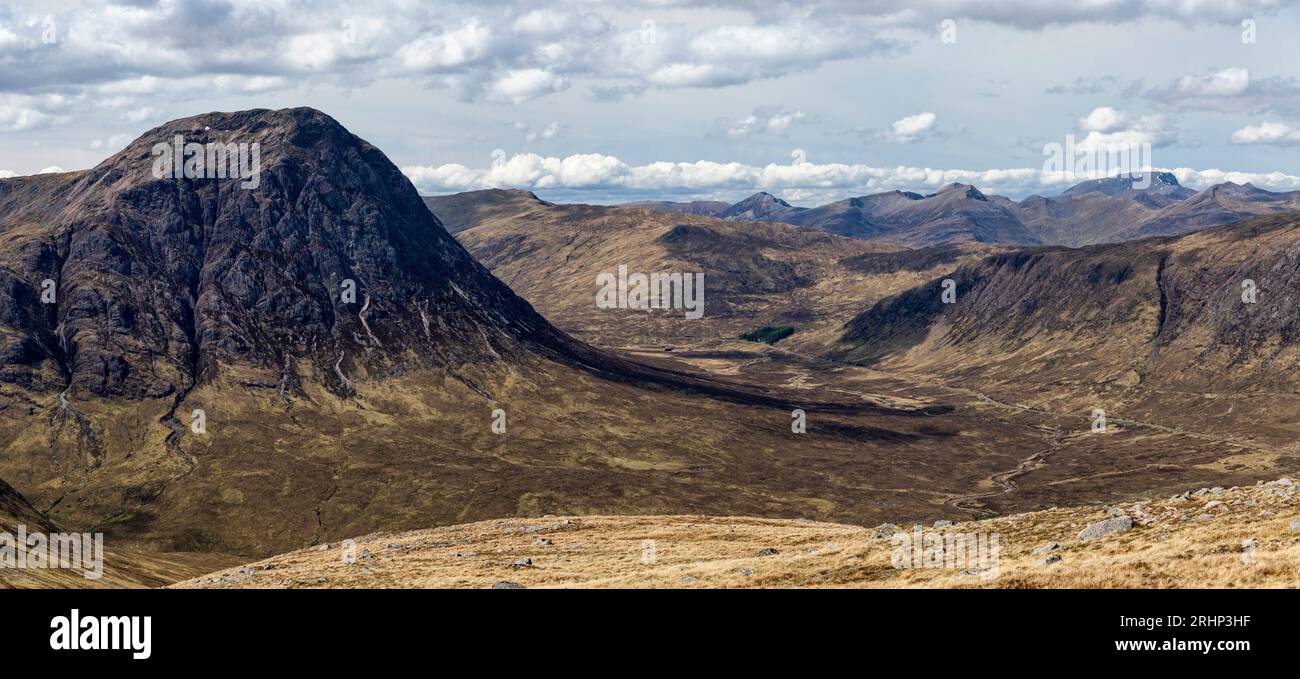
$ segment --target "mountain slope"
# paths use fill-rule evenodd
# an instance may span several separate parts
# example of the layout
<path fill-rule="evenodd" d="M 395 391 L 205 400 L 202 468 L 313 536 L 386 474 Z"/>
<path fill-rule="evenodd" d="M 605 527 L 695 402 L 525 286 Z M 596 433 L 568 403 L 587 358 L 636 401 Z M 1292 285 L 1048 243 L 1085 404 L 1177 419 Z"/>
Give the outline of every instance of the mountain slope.
<path fill-rule="evenodd" d="M 1031 196 L 1017 203 L 1008 199 L 1001 199 L 1004 205 L 1015 213 L 1023 224 L 1046 244 L 1076 247 L 1116 241 L 1119 233 L 1155 214 L 1152 209 L 1140 202 L 1124 197 L 1108 195 L 1102 192 L 1068 193 L 1053 197 Z"/>
<path fill-rule="evenodd" d="M 700 201 L 682 202 L 660 201 L 641 201 L 624 204 L 625 207 L 640 208 L 666 212 L 712 216 L 716 216 L 720 213 L 730 208 L 732 204 L 722 201 Z"/>
<path fill-rule="evenodd" d="M 0 532 L 14 533 L 18 525 L 25 525 L 28 532 L 53 532 L 57 530 L 51 522 L 14 489 L 2 480 L 0 480 Z"/>
<path fill-rule="evenodd" d="M 238 569 L 213 573 L 174 585 L 178 588 L 327 588 L 390 587 L 489 588 L 509 582 L 529 588 L 604 588 L 901 587 L 938 588 L 1289 587 L 1300 574 L 1294 555 L 1297 532 L 1291 526 L 1300 516 L 1293 499 L 1300 487 L 1286 478 L 1253 486 L 1209 489 L 1115 505 L 1108 509 L 1134 519 L 1132 530 L 1088 541 L 1078 539 L 1082 528 L 1115 516 L 1101 506 L 1069 507 L 923 529 L 923 538 L 939 537 L 951 550 L 955 541 L 981 535 L 987 548 L 996 535 L 998 551 L 949 552 L 922 569 L 895 557 L 913 533 L 906 525 L 873 528 L 801 521 L 709 516 L 553 517 L 544 521 L 506 520 L 357 538 L 355 548 L 366 556 L 348 565 L 336 544 L 282 555 Z"/>
<path fill-rule="evenodd" d="M 879 365 L 959 377 L 965 384 L 1010 402 L 1073 410 L 1083 416 L 1098 407 L 1111 414 L 1256 442 L 1268 450 L 1292 450 L 1300 412 L 1292 395 L 1300 382 L 1300 317 L 1295 314 L 1296 290 L 1300 288 L 1300 217 L 1293 213 L 1251 220 L 1172 239 L 1154 239 L 1080 249 L 1046 248 L 992 256 L 946 275 L 957 283 L 957 303 L 943 304 L 941 278 L 875 304 L 846 326 L 838 356 Z M 1257 292 L 1256 303 L 1243 303 L 1243 287 L 1249 279 Z"/>
<path fill-rule="evenodd" d="M 759 192 L 714 214 L 719 218 L 736 221 L 784 221 L 791 215 L 801 212 L 804 208 L 795 208 L 785 201 L 765 192 Z"/>
<path fill-rule="evenodd" d="M 506 216 L 519 210 L 521 205 L 550 205 L 531 192 L 511 189 L 490 189 L 480 191 L 440 196 L 427 196 L 423 198 L 425 204 L 448 232 L 454 234 L 487 219 Z"/>
<path fill-rule="evenodd" d="M 136 588 L 161 586 L 217 569 L 227 568 L 241 563 L 242 557 L 218 554 L 148 553 L 109 548 L 103 552 L 103 569 L 97 578 L 85 578 L 85 571 L 95 572 L 93 550 L 82 552 L 85 562 L 66 564 L 72 568 L 18 568 L 19 560 L 27 560 L 25 549 L 13 555 L 13 568 L 0 567 L 0 589 L 57 588 Z M 5 482 L 0 479 L 0 533 L 7 533 L 6 548 L 15 547 L 8 540 L 17 540 L 20 532 L 29 538 L 40 533 L 46 540 L 53 541 L 55 535 L 64 533 Z"/>
<path fill-rule="evenodd" d="M 1266 191 L 1249 184 L 1224 183 L 1213 186 L 1176 204 L 1172 204 L 1138 223 L 1116 233 L 1111 239 L 1117 241 L 1156 236 L 1179 235 L 1257 216 L 1300 210 L 1300 192 L 1280 193 Z"/>

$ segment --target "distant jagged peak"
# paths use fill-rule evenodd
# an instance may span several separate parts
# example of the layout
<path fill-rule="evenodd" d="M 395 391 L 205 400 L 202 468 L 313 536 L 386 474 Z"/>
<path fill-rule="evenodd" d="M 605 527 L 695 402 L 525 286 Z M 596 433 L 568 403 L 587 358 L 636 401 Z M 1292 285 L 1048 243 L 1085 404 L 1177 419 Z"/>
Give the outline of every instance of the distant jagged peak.
<path fill-rule="evenodd" d="M 1190 195 L 1193 191 L 1181 186 L 1174 174 L 1169 172 L 1137 172 L 1083 181 L 1065 190 L 1063 194 L 1080 194 L 1098 192 L 1110 195 L 1119 195 L 1131 192 L 1185 192 Z"/>
<path fill-rule="evenodd" d="M 750 204 L 755 205 L 776 205 L 782 207 L 792 207 L 790 203 L 765 191 L 760 191 L 737 203 L 732 207 Z"/>
<path fill-rule="evenodd" d="M 944 196 L 958 196 L 977 200 L 986 201 L 988 197 L 973 185 L 955 182 L 942 188 L 937 192 L 925 197 Z"/>

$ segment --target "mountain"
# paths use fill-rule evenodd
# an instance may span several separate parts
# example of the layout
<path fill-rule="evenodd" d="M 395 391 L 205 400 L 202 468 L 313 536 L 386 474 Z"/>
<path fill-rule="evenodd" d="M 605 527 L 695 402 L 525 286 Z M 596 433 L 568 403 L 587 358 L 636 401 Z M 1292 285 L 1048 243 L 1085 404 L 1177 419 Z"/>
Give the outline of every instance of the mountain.
<path fill-rule="evenodd" d="M 480 191 L 440 196 L 427 196 L 423 198 L 425 204 L 448 232 L 454 234 L 484 220 L 501 215 L 514 209 L 519 202 L 527 202 L 542 205 L 551 205 L 539 199 L 533 192 L 511 189 L 489 189 Z"/>
<path fill-rule="evenodd" d="M 1135 187 L 1146 175 L 1115 177 L 1084 181 L 1055 196 L 1032 195 L 1020 201 L 983 193 L 969 185 L 953 184 L 932 195 L 895 191 L 852 198 L 812 208 L 795 207 L 763 192 L 714 214 L 720 218 L 788 223 L 854 238 L 921 247 L 967 242 L 1013 245 L 1063 245 L 1071 247 L 1126 241 L 1156 235 L 1178 235 L 1254 216 L 1300 209 L 1300 192 L 1274 193 L 1251 186 L 1220 184 L 1198 192 L 1180 185 L 1173 173 L 1153 172 L 1145 186 Z M 655 203 L 645 203 L 651 209 L 659 209 Z"/>
<path fill-rule="evenodd" d="M 1094 180 L 1077 185 L 1059 196 L 1048 198 L 1033 196 L 1009 205 L 1026 225 L 1047 243 L 1076 246 L 1127 241 L 1153 236 L 1179 235 L 1255 216 L 1300 209 L 1300 192 L 1286 193 L 1269 192 L 1249 185 L 1223 184 L 1212 186 L 1199 193 L 1179 185 L 1175 177 L 1168 173 L 1153 173 L 1146 188 L 1134 188 L 1132 179 L 1125 177 Z"/>
<path fill-rule="evenodd" d="M 402 178 L 389 172 L 383 154 L 316 110 L 294 109 L 189 117 L 155 129 L 93 169 L 42 181 L 10 180 L 4 227 L 8 242 L 0 317 L 6 327 L 5 368 L 8 381 L 40 390 L 63 390 L 70 401 L 92 395 L 142 399 L 173 395 L 182 401 L 187 390 L 229 364 L 245 364 L 288 393 L 309 373 L 341 396 L 351 391 L 348 374 L 382 374 L 421 366 L 453 371 L 462 363 L 495 361 L 503 351 L 567 351 L 572 345 L 474 260 L 438 224 Z M 151 148 L 179 136 L 193 144 L 238 139 L 261 144 L 262 180 L 255 190 L 233 190 L 216 180 L 168 181 L 153 178 Z M 58 303 L 40 304 L 41 281 L 53 280 Z M 463 353 L 433 351 L 429 343 Z"/>
<path fill-rule="evenodd" d="M 791 214 L 801 212 L 803 208 L 795 208 L 785 201 L 765 192 L 759 192 L 714 214 L 719 218 L 737 221 L 784 221 Z"/>
<path fill-rule="evenodd" d="M 291 109 L 204 115 L 178 120 L 154 129 L 89 171 L 0 181 L 4 246 L 0 253 L 0 374 L 9 389 L 0 408 L 12 416 L 0 425 L 0 439 L 13 454 L 0 465 L 7 480 L 34 489 L 72 524 L 139 521 L 171 480 L 198 476 L 204 443 L 223 443 L 237 449 L 253 442 L 191 432 L 192 410 L 201 407 L 217 432 L 240 402 L 286 409 L 299 402 L 354 398 L 360 382 L 426 371 L 480 393 L 486 376 L 535 356 L 574 365 L 588 361 L 591 351 L 562 335 L 480 265 L 435 221 L 413 188 L 384 155 L 317 110 Z M 180 136 L 188 143 L 229 142 L 260 144 L 260 181 L 254 189 L 241 189 L 235 180 L 155 178 L 152 149 Z M 47 285 L 57 301 L 41 303 Z"/>
<path fill-rule="evenodd" d="M 1094 193 L 1110 196 L 1130 199 L 1152 209 L 1159 209 L 1195 195 L 1195 190 L 1181 186 L 1173 174 L 1165 172 L 1150 172 L 1084 181 L 1066 190 L 1062 196 L 1078 196 Z"/>
<path fill-rule="evenodd" d="M 914 248 L 956 243 L 987 243 L 1021 245 L 1039 244 L 1041 240 L 1027 230 L 1011 210 L 990 200 L 971 185 L 953 184 L 927 196 L 897 191 L 860 198 L 854 198 L 784 216 L 781 221 L 851 237 L 897 243 Z"/>
<path fill-rule="evenodd" d="M 1300 191 L 1283 193 L 1266 191 L 1250 184 L 1221 183 L 1210 187 L 1182 201 L 1169 206 L 1115 234 L 1113 240 L 1127 240 L 1152 236 L 1179 235 L 1256 216 L 1300 210 Z"/>
<path fill-rule="evenodd" d="M 0 476 L 64 530 L 104 532 L 110 550 L 269 554 L 354 535 L 515 516 L 558 514 L 659 514 L 676 511 L 813 518 L 870 523 L 884 514 L 925 516 L 937 511 L 931 493 L 969 494 L 986 468 L 1004 465 L 1037 435 L 929 400 L 889 398 L 799 384 L 736 380 L 665 359 L 648 364 L 583 344 L 557 329 L 473 258 L 441 225 L 410 183 L 384 154 L 319 111 L 302 109 L 205 114 L 162 124 L 90 170 L 0 180 L 0 450 Z M 704 313 L 747 302 L 726 290 L 798 290 L 821 264 L 802 264 L 802 244 L 816 244 L 828 260 L 880 247 L 774 224 L 749 236 L 701 227 L 687 214 L 644 236 L 660 252 L 677 251 L 681 267 L 711 268 Z M 600 267 L 555 274 L 554 305 L 593 315 L 634 337 L 634 318 L 681 320 L 682 310 L 606 309 L 595 306 L 596 275 L 619 262 L 655 271 L 630 248 L 609 259 L 586 258 L 602 248 L 628 247 L 583 224 L 598 208 L 569 206 L 567 229 L 548 240 L 497 241 L 482 225 L 460 233 L 503 258 L 512 248 L 546 247 Z M 177 138 L 198 143 L 258 144 L 258 172 L 234 178 L 184 178 L 158 168 Z M 988 437 L 987 452 L 956 466 L 935 463 L 969 448 L 969 436 Z M 850 282 L 832 279 L 814 292 L 848 309 Z M 812 413 L 814 426 L 793 445 L 793 409 Z M 623 208 L 624 227 L 644 222 L 649 211 Z M 918 475 L 926 478 L 927 493 L 898 493 Z M 864 456 L 892 460 L 884 469 L 860 463 Z M 513 274 L 526 279 L 529 262 L 520 259 Z"/>
<path fill-rule="evenodd" d="M 723 201 L 701 201 L 681 202 L 659 201 L 642 201 L 624 204 L 625 207 L 630 207 L 648 209 L 656 211 L 698 215 L 715 216 L 731 207 L 731 204 Z"/>
<path fill-rule="evenodd" d="M 1045 244 L 1061 245 L 1075 247 L 1115 241 L 1117 234 L 1152 215 L 1153 211 L 1141 202 L 1127 197 L 1110 195 L 1097 191 L 1082 193 L 1066 193 L 1055 197 L 1030 196 L 1018 203 L 1004 198 L 997 199 L 1017 216 L 1019 220 Z"/>
<path fill-rule="evenodd" d="M 1072 249 L 1053 247 L 993 255 L 870 306 L 845 327 L 837 356 L 887 369 L 948 376 L 999 401 L 1085 415 L 1099 407 L 1111 417 L 1138 420 L 1279 455 L 1296 448 L 1292 423 L 1300 414 L 1294 395 L 1300 382 L 1300 318 L 1294 313 L 1295 291 L 1300 288 L 1300 217 L 1293 213 L 1253 219 L 1182 236 Z M 956 303 L 942 302 L 945 279 L 956 282 Z M 1242 297 L 1253 290 L 1253 303 Z"/>

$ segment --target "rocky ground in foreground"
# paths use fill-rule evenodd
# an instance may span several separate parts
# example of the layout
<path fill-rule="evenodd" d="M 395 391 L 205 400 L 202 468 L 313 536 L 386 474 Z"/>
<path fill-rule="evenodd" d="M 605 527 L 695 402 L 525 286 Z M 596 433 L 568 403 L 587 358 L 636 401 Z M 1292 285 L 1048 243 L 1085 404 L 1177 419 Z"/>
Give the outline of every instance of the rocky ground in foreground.
<path fill-rule="evenodd" d="M 176 584 L 184 588 L 366 588 L 447 587 L 478 588 L 601 587 L 731 588 L 736 587 L 1143 587 L 1291 587 L 1300 582 L 1300 483 L 1280 478 L 1248 487 L 1204 488 L 1167 498 L 1120 505 L 1062 508 L 976 521 L 905 527 L 891 525 L 869 528 L 807 521 L 703 516 L 596 516 L 498 520 L 401 533 L 376 533 L 343 543 L 324 544 Z M 965 559 L 954 555 L 959 544 L 971 547 Z M 910 549 L 919 534 L 921 550 Z"/>

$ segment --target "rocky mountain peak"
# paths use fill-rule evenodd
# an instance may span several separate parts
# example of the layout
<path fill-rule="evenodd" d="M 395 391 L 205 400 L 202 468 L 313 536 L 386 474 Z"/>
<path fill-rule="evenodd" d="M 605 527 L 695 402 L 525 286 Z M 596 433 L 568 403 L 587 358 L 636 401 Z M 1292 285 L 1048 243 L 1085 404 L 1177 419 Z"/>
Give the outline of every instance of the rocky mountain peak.
<path fill-rule="evenodd" d="M 150 397 L 182 392 L 230 363 L 264 371 L 286 390 L 304 379 L 320 380 L 339 394 L 349 393 L 354 378 L 424 366 L 495 360 L 527 346 L 562 346 L 568 341 L 468 255 L 428 211 L 412 185 L 384 154 L 318 110 L 298 108 L 206 114 L 169 122 L 150 131 L 92 169 L 35 192 L 28 201 L 0 212 L 0 230 L 27 222 L 38 204 L 64 205 L 58 215 L 0 250 L 0 264 L 15 274 L 0 289 L 0 323 L 5 329 L 0 378 L 32 388 L 65 390 L 74 398 L 86 394 Z M 55 302 L 40 302 L 44 281 L 52 281 Z"/>

